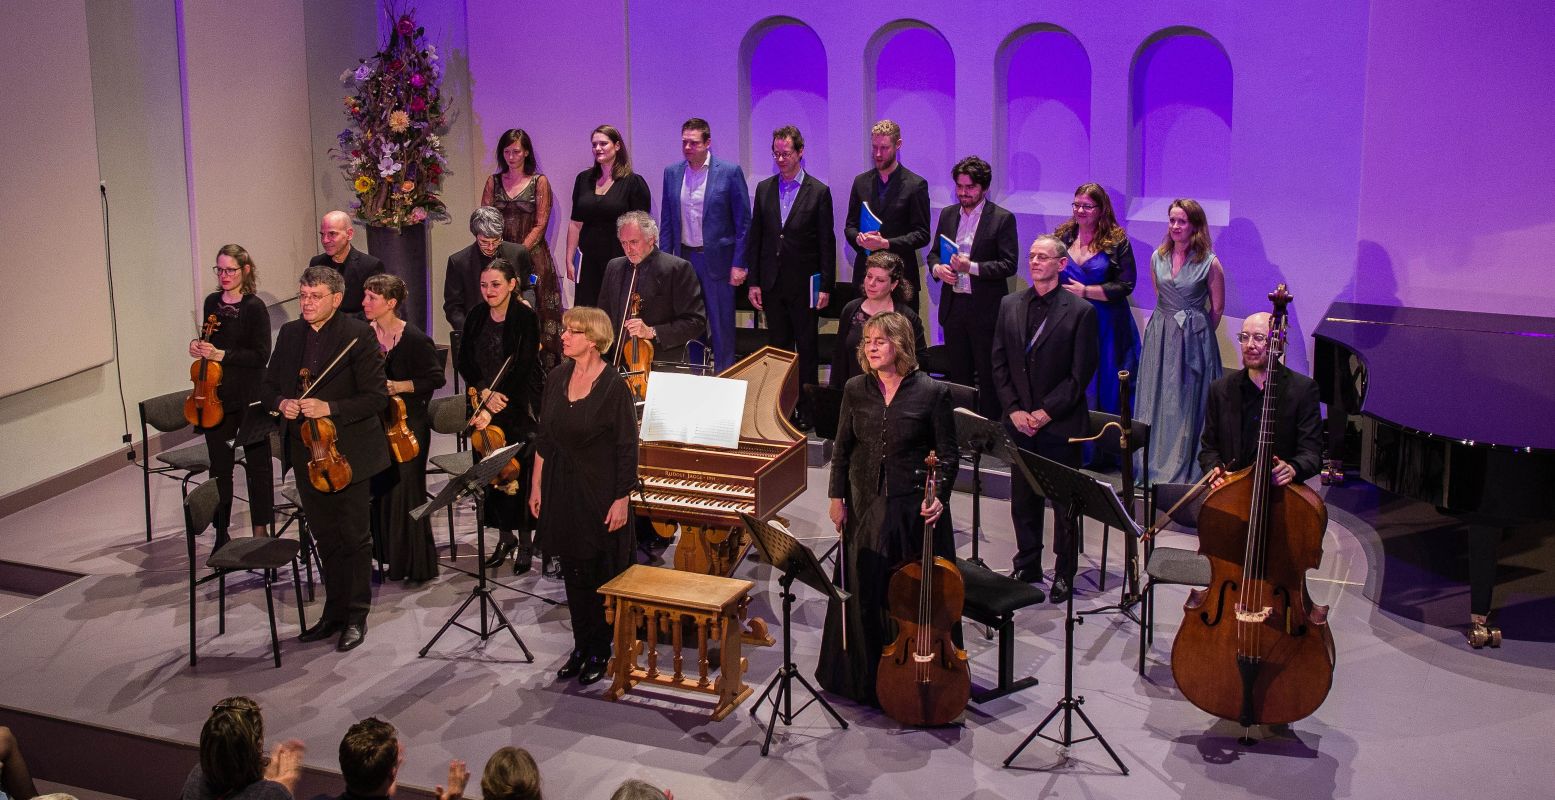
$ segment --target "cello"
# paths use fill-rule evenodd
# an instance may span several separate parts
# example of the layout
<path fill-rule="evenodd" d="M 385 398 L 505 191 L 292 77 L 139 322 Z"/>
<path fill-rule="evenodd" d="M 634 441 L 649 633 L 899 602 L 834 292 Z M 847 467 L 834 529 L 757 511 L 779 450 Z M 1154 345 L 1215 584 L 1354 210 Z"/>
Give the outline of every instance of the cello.
<path fill-rule="evenodd" d="M 189 423 L 198 428 L 210 429 L 219 426 L 224 418 L 224 408 L 220 399 L 218 390 L 224 371 L 218 362 L 202 357 L 191 365 L 190 374 L 193 388 L 184 405 L 184 416 Z M 208 343 L 220 324 L 216 314 L 210 314 L 202 330 L 200 341 Z"/>
<path fill-rule="evenodd" d="M 925 523 L 920 560 L 902 565 L 892 577 L 888 588 L 889 608 L 898 629 L 897 638 L 883 649 L 878 665 L 876 691 L 882 710 L 894 720 L 909 726 L 935 726 L 948 724 L 961 714 L 970 698 L 971 686 L 967 653 L 956 646 L 950 631 L 961 616 L 965 595 L 964 581 L 954 563 L 933 553 L 933 526 Z M 925 461 L 927 472 L 923 504 L 932 502 L 938 490 L 938 457 L 932 450 Z"/>
<path fill-rule="evenodd" d="M 1305 572 L 1319 567 L 1327 518 L 1325 502 L 1303 484 L 1276 486 L 1272 482 L 1279 367 L 1285 352 L 1287 306 L 1292 299 L 1283 283 L 1268 297 L 1275 304 L 1269 340 L 1269 359 L 1255 461 L 1251 466 L 1232 474 L 1207 496 L 1199 516 L 1200 553 L 1210 561 L 1212 576 L 1208 586 L 1191 591 L 1172 649 L 1172 673 L 1183 695 L 1202 711 L 1244 726 L 1290 723 L 1310 715 L 1324 702 L 1332 683 L 1336 647 L 1327 621 L 1328 607 L 1312 604 L 1305 582 Z"/>

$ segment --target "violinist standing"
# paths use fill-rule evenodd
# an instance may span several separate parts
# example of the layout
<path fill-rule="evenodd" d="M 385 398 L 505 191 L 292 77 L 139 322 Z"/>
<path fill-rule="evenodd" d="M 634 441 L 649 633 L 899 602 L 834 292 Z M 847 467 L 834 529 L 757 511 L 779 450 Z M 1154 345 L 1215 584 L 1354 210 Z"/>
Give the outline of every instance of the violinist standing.
<path fill-rule="evenodd" d="M 904 315 L 884 311 L 864 323 L 857 358 L 864 373 L 851 378 L 845 386 L 830 474 L 830 518 L 841 534 L 843 543 L 836 581 L 853 596 L 845 603 L 829 602 L 816 678 L 824 689 L 862 703 L 877 705 L 876 674 L 883 647 L 896 637 L 887 605 L 890 578 L 902 564 L 920 559 L 925 525 L 934 525 L 934 554 L 954 560 L 953 532 L 946 509 L 959 461 L 949 389 L 918 368 L 912 326 Z M 931 450 L 937 452 L 940 474 L 937 496 L 924 506 L 925 460 Z"/>
<path fill-rule="evenodd" d="M 221 289 L 205 297 L 201 320 L 215 316 L 219 324 L 208 341 L 192 340 L 188 351 L 191 358 L 205 358 L 220 364 L 224 373 L 217 393 L 224 409 L 224 418 L 218 426 L 202 430 L 211 462 L 210 473 L 217 484 L 220 497 L 215 522 L 217 548 L 228 540 L 233 489 L 234 447 L 230 445 L 247 414 L 249 404 L 258 399 L 264 368 L 271 350 L 271 327 L 264 303 L 256 296 L 257 272 L 248 251 L 235 243 L 221 247 L 213 269 Z M 269 442 L 268 437 L 245 447 L 245 471 L 252 528 L 255 536 L 267 535 L 273 512 L 273 472 Z"/>
<path fill-rule="evenodd" d="M 366 620 L 371 604 L 371 536 L 369 526 L 370 478 L 388 467 L 391 461 L 380 416 L 387 403 L 385 365 L 373 331 L 366 323 L 339 312 L 345 289 L 344 277 L 331 267 L 309 266 L 299 278 L 300 318 L 281 327 L 265 376 L 261 397 L 266 409 L 285 419 L 288 464 L 294 471 L 300 503 L 321 557 L 326 600 L 320 621 L 298 638 L 304 642 L 320 641 L 338 633 L 337 651 L 349 651 L 365 640 Z M 351 483 L 335 492 L 321 492 L 308 479 L 309 450 L 301 440 L 304 422 L 325 417 L 332 419 L 337 433 L 337 449 L 351 467 Z M 316 379 L 308 398 L 300 399 L 299 372 L 304 368 Z M 352 342 L 351 347 L 326 375 L 329 364 Z"/>
<path fill-rule="evenodd" d="M 473 416 L 471 422 L 478 431 L 494 425 L 502 430 L 506 444 L 525 443 L 519 457 L 524 469 L 517 478 L 504 485 L 487 487 L 483 504 L 485 525 L 499 529 L 500 538 L 485 566 L 498 568 L 509 555 L 515 555 L 513 574 L 522 574 L 531 570 L 533 520 L 527 509 L 527 472 L 534 450 L 529 442 L 534 430 L 540 388 L 544 380 L 539 365 L 539 316 L 521 299 L 515 266 L 500 258 L 491 261 L 480 274 L 480 289 L 486 308 L 476 308 L 466 319 L 456 368 L 468 386 L 481 390 L 481 397 L 486 399 L 485 410 Z M 505 373 L 501 367 L 512 357 Z M 501 381 L 492 386 L 501 371 Z"/>
<path fill-rule="evenodd" d="M 393 464 L 373 478 L 371 524 L 377 558 L 388 565 L 388 578 L 422 583 L 438 575 L 436 551 L 429 519 L 411 520 L 409 511 L 426 501 L 426 467 L 430 438 L 429 402 L 434 391 L 446 384 L 446 376 L 438 361 L 435 342 L 421 330 L 398 315 L 408 293 L 405 282 L 396 275 L 380 274 L 367 278 L 364 289 L 363 311 L 377 338 L 378 350 L 384 355 L 387 393 L 404 403 L 406 425 L 420 446 L 417 455 L 408 461 Z"/>

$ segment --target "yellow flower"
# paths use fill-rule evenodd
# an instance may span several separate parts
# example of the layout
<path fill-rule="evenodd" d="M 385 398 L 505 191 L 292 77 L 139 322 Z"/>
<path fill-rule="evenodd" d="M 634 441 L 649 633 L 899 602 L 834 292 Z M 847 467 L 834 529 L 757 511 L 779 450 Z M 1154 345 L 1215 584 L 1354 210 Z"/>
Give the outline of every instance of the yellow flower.
<path fill-rule="evenodd" d="M 364 194 L 372 190 L 375 183 L 370 177 L 364 176 L 360 176 L 355 179 L 354 186 L 356 193 L 360 194 Z"/>
<path fill-rule="evenodd" d="M 399 191 L 402 193 L 408 194 L 413 191 L 415 187 L 415 182 L 407 180 L 402 183 L 399 187 Z"/>
<path fill-rule="evenodd" d="M 397 110 L 392 112 L 389 118 L 389 126 L 392 131 L 396 133 L 404 132 L 409 126 L 411 121 L 409 116 L 404 110 Z"/>

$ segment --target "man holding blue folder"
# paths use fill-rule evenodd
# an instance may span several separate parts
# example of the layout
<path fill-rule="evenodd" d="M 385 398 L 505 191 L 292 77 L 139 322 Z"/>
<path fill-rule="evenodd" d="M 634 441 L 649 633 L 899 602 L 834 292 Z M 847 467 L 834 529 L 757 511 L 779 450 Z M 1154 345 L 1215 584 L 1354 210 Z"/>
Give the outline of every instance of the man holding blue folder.
<path fill-rule="evenodd" d="M 912 287 L 915 297 L 920 296 L 923 283 L 918 251 L 930 243 L 930 208 L 927 181 L 900 164 L 901 128 L 892 120 L 882 120 L 871 127 L 871 152 L 874 168 L 855 177 L 851 189 L 845 227 L 845 238 L 855 253 L 852 283 L 860 287 L 866 270 L 865 262 L 872 251 L 888 250 L 901 258 L 905 267 L 905 278 Z"/>

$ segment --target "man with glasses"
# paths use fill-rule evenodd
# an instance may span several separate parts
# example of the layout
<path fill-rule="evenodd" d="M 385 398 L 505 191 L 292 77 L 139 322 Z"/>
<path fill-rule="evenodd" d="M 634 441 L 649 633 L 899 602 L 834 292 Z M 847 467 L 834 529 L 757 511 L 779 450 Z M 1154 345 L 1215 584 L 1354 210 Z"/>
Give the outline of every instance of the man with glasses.
<path fill-rule="evenodd" d="M 355 249 L 351 243 L 354 236 L 354 229 L 350 216 L 340 210 L 332 210 L 324 215 L 320 224 L 320 241 L 324 252 L 312 258 L 309 263 L 310 267 L 317 266 L 330 267 L 341 274 L 345 282 L 345 290 L 339 310 L 358 319 L 363 319 L 362 307 L 365 280 L 372 275 L 386 272 L 381 260 L 367 253 Z"/>
<path fill-rule="evenodd" d="M 388 404 L 384 364 L 375 333 L 366 323 L 340 313 L 346 283 L 340 273 L 326 266 L 309 266 L 299 278 L 300 318 L 281 326 L 259 397 L 265 409 L 283 420 L 287 449 L 302 510 L 321 557 L 326 600 L 319 622 L 298 636 L 304 642 L 320 641 L 338 633 L 337 651 L 348 651 L 362 644 L 371 603 L 371 536 L 369 528 L 369 479 L 391 464 L 380 413 Z M 302 441 L 302 428 L 307 421 L 326 418 L 334 423 L 337 450 L 350 467 L 349 484 L 326 491 L 315 487 L 309 477 L 310 450 Z M 306 397 L 301 396 L 300 373 L 305 368 L 314 384 Z"/>
<path fill-rule="evenodd" d="M 771 345 L 798 353 L 801 384 L 818 384 L 818 344 L 816 311 L 829 305 L 829 289 L 835 280 L 836 244 L 830 187 L 806 173 L 802 166 L 804 140 L 799 128 L 788 124 L 773 131 L 772 152 L 778 173 L 758 183 L 746 241 L 744 264 L 748 272 L 750 304 L 765 314 Z M 795 410 L 795 423 L 802 429 L 809 427 L 809 408 L 802 398 Z M 811 307 L 810 286 L 814 275 L 819 275 L 819 290 Z"/>
<path fill-rule="evenodd" d="M 500 258 L 512 265 L 518 278 L 525 302 L 534 307 L 534 291 L 532 284 L 533 268 L 528 249 L 502 239 L 504 219 L 500 211 L 493 206 L 480 206 L 471 213 L 469 228 L 476 241 L 448 257 L 445 274 L 443 311 L 452 331 L 463 331 L 466 318 L 472 308 L 486 307 L 480 289 L 480 274 L 493 260 Z"/>
<path fill-rule="evenodd" d="M 1067 263 L 1067 247 L 1054 236 L 1039 236 L 1030 247 L 1028 263 L 1032 287 L 1004 297 L 1000 304 L 993 347 L 992 370 L 1005 427 L 1015 445 L 1074 468 L 1081 465 L 1081 447 L 1068 439 L 1088 434 L 1088 409 L 1085 391 L 1097 367 L 1099 356 L 1096 314 L 1092 305 L 1060 287 L 1059 277 Z M 1040 583 L 1045 500 L 1023 480 L 1011 481 L 1011 513 L 1017 540 L 1013 577 L 1031 583 Z M 1054 576 L 1049 598 L 1054 603 L 1064 602 L 1071 593 L 1077 565 L 1076 528 L 1068 518 L 1066 504 L 1054 500 Z"/>
<path fill-rule="evenodd" d="M 1255 459 L 1266 383 L 1271 370 L 1277 370 L 1278 393 L 1276 398 L 1273 479 L 1275 486 L 1304 482 L 1318 473 L 1321 463 L 1321 420 L 1318 389 L 1314 380 L 1293 371 L 1281 363 L 1269 364 L 1270 313 L 1258 312 L 1245 319 L 1238 338 L 1244 369 L 1225 374 L 1210 384 L 1199 458 L 1200 467 L 1207 473 L 1219 466 L 1222 471 L 1210 480 L 1218 487 L 1229 473 L 1251 466 Z"/>

